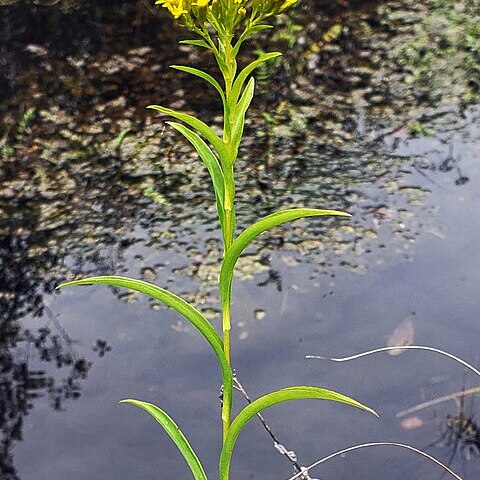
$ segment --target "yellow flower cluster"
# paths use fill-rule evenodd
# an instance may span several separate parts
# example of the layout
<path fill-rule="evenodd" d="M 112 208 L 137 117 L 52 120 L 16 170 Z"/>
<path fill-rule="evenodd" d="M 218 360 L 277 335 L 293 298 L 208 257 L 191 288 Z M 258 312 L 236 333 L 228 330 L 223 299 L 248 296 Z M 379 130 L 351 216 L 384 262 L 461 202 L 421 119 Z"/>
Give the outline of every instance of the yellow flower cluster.
<path fill-rule="evenodd" d="M 283 12 L 297 2 L 297 0 L 157 0 L 156 3 L 166 8 L 176 21 L 184 25 L 189 26 L 197 24 L 200 19 L 202 23 L 210 16 L 214 17 L 218 26 L 226 23 L 228 18 L 233 21 L 233 25 L 237 25 L 239 21 L 247 15 L 247 9 L 251 11 L 250 20 L 260 21 L 271 16 L 279 14 Z"/>

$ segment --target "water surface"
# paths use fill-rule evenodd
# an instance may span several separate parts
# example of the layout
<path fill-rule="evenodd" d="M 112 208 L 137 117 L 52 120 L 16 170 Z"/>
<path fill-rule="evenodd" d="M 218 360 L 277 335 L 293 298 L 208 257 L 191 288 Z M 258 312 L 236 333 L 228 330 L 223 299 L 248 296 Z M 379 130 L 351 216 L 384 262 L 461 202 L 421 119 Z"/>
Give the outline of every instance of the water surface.
<path fill-rule="evenodd" d="M 217 123 L 216 108 L 184 78 L 172 95 L 167 68 L 179 32 L 170 32 L 149 11 L 136 6 L 109 17 L 105 8 L 54 13 L 52 23 L 9 34 L 12 41 L 2 52 L 18 60 L 4 77 L 2 115 L 5 139 L 2 161 L 1 220 L 2 295 L 1 372 L 2 479 L 75 479 L 189 478 L 187 468 L 163 431 L 141 412 L 116 402 L 129 396 L 157 403 L 176 419 L 199 455 L 210 477 L 215 478 L 220 441 L 218 366 L 205 341 L 175 313 L 140 296 L 103 287 L 53 291 L 65 277 L 118 273 L 152 281 L 196 303 L 219 328 L 219 301 L 215 286 L 221 249 L 207 176 L 189 148 L 163 125 L 163 120 L 141 110 L 152 99 L 195 110 Z M 239 263 L 234 288 L 233 323 L 233 365 L 251 397 L 294 384 L 319 385 L 346 393 L 377 409 L 380 420 L 341 405 L 309 401 L 273 407 L 264 416 L 284 446 L 295 451 L 302 466 L 353 443 L 384 440 L 404 442 L 420 447 L 435 443 L 428 451 L 470 479 L 479 477 L 479 433 L 463 430 L 457 443 L 450 434 L 447 416 L 474 415 L 475 398 L 468 398 L 463 405 L 450 401 L 399 419 L 397 413 L 422 402 L 478 385 L 477 380 L 446 359 L 416 351 L 397 356 L 381 355 L 342 365 L 304 359 L 306 354 L 342 355 L 386 345 L 393 332 L 408 319 L 416 343 L 437 346 L 478 364 L 477 344 L 480 284 L 478 280 L 480 111 L 458 74 L 455 95 L 441 91 L 434 99 L 416 95 L 422 86 L 399 77 L 388 47 L 400 45 L 427 13 L 405 1 L 328 12 L 314 29 L 308 22 L 308 12 L 298 12 L 305 30 L 273 80 L 266 71 L 237 171 L 239 228 L 279 207 L 316 206 L 349 210 L 354 218 L 304 220 L 261 237 Z M 310 474 L 319 478 L 343 478 L 354 472 L 359 480 L 391 478 L 440 478 L 439 469 L 407 453 L 386 449 L 358 452 L 328 463 Z M 251 422 L 240 436 L 232 467 L 232 478 L 287 479 L 293 471 L 289 461 L 280 455 L 259 423 Z M 47 33 L 60 24 L 65 30 L 76 19 L 71 35 L 85 40 L 72 47 Z M 315 45 L 333 24 L 343 25 L 344 33 L 317 54 Z M 18 124 L 31 107 L 33 113 L 23 133 Z M 26 18 L 49 13 L 37 7 L 24 12 Z M 112 42 L 111 32 L 118 24 L 119 38 L 130 45 Z M 268 81 L 278 81 L 276 96 L 267 90 Z M 13 24 L 14 5 L 2 21 Z M 273 115 L 261 115 L 262 106 L 269 105 Z M 194 62 L 188 49 L 178 55 Z M 237 394 L 235 410 L 245 404 Z"/>

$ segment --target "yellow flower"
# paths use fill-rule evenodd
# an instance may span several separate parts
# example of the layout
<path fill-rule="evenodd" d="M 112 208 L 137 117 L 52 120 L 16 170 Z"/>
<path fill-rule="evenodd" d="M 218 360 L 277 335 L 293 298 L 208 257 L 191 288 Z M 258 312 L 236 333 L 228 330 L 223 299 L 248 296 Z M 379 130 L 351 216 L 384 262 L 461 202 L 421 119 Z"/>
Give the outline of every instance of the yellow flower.
<path fill-rule="evenodd" d="M 167 8 L 174 18 L 177 19 L 182 15 L 188 13 L 188 11 L 183 8 L 183 0 L 157 0 L 155 4 L 160 4 L 165 8 Z"/>
<path fill-rule="evenodd" d="M 170 13 L 175 17 L 173 18 L 177 19 L 182 15 L 188 13 L 186 9 L 185 11 L 181 6 L 174 6 L 169 8 Z"/>
<path fill-rule="evenodd" d="M 209 5 L 210 0 L 197 0 L 197 1 L 194 5 L 198 6 L 199 8 L 203 8 Z"/>

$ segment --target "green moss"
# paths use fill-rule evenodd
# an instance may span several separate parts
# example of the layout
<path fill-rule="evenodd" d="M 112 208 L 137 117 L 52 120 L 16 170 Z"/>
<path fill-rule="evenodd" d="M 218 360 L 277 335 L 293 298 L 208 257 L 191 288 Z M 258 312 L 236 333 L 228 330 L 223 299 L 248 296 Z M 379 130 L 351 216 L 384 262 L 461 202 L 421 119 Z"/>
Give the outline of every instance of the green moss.
<path fill-rule="evenodd" d="M 402 46 L 400 50 L 399 61 L 406 72 L 411 75 L 410 82 L 414 84 L 427 93 L 435 90 L 445 94 L 455 91 L 462 96 L 467 96 L 474 91 L 478 92 L 480 84 L 480 20 L 478 16 L 478 1 L 464 0 L 459 2 L 454 0 L 431 0 L 422 21 L 418 26 L 412 40 Z"/>
<path fill-rule="evenodd" d="M 417 121 L 411 124 L 410 123 L 409 129 L 411 134 L 415 136 L 430 136 L 434 134 L 435 132 L 433 129 L 428 127 Z"/>

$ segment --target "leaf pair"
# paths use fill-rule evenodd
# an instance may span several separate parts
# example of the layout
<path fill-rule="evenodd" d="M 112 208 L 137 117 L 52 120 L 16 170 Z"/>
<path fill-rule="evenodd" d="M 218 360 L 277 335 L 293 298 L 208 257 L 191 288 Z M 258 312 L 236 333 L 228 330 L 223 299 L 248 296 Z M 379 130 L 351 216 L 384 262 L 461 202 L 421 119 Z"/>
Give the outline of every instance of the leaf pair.
<path fill-rule="evenodd" d="M 346 404 L 369 412 L 377 416 L 375 411 L 348 397 L 333 391 L 311 386 L 300 386 L 277 390 L 255 400 L 241 411 L 232 423 L 222 449 L 219 466 L 220 480 L 228 480 L 233 449 L 239 434 L 248 422 L 257 414 L 269 407 L 277 404 L 293 400 L 306 399 L 327 400 Z M 206 480 L 205 472 L 195 452 L 175 422 L 160 408 L 152 404 L 136 400 L 129 399 L 121 402 L 134 405 L 146 411 L 161 425 L 176 445 L 189 466 L 195 480 Z"/>
<path fill-rule="evenodd" d="M 62 284 L 58 288 L 72 286 L 101 284 L 111 286 L 130 289 L 144 294 L 160 301 L 184 316 L 207 340 L 218 359 L 222 372 L 224 388 L 224 400 L 228 405 L 228 412 L 231 408 L 232 398 L 232 372 L 227 362 L 223 349 L 223 343 L 216 331 L 202 314 L 187 302 L 179 297 L 151 283 L 118 276 L 102 276 L 83 279 Z M 312 399 L 336 401 L 360 408 L 375 414 L 373 410 L 348 397 L 332 391 L 315 387 L 301 386 L 287 388 L 270 393 L 256 400 L 242 410 L 232 423 L 225 439 L 220 461 L 220 480 L 227 480 L 229 476 L 230 463 L 233 449 L 239 434 L 249 420 L 262 410 L 279 403 L 299 399 Z M 187 440 L 176 424 L 165 412 L 155 405 L 137 400 L 128 399 L 122 402 L 132 404 L 148 412 L 164 429 L 177 446 L 187 462 L 190 468 L 195 480 L 206 480 L 206 475 L 198 458 Z"/>

